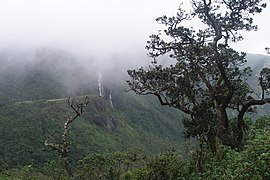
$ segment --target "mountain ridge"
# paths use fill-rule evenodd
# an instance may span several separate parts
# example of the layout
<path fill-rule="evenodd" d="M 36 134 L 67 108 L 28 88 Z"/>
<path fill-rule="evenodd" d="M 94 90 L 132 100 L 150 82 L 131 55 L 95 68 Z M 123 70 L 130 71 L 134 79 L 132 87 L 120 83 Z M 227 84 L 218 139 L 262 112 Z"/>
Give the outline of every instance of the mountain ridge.
<path fill-rule="evenodd" d="M 183 135 L 183 126 L 181 122 L 184 115 L 179 110 L 168 107 L 161 106 L 155 97 L 149 96 L 139 96 L 132 92 L 125 92 L 127 86 L 124 81 L 127 76 L 117 74 L 117 69 L 112 68 L 115 72 L 110 72 L 104 70 L 102 84 L 104 91 L 103 97 L 100 97 L 97 67 L 90 67 L 89 64 L 82 66 L 84 64 L 76 64 L 77 59 L 71 55 L 64 52 L 40 52 L 35 57 L 41 57 L 32 64 L 33 60 L 27 60 L 28 56 L 22 57 L 22 60 L 8 62 L 14 58 L 7 56 L 0 56 L 0 60 L 3 61 L 3 65 L 0 69 L 0 143 L 2 146 L 0 149 L 0 158 L 5 162 L 12 167 L 18 167 L 33 163 L 40 168 L 47 162 L 51 160 L 57 159 L 57 154 L 44 146 L 44 142 L 48 135 L 52 137 L 51 141 L 61 142 L 61 134 L 63 127 L 63 123 L 71 112 L 65 100 L 68 97 L 74 97 L 81 98 L 86 95 L 90 97 L 90 103 L 81 117 L 72 124 L 70 135 L 71 146 L 70 153 L 73 163 L 89 154 L 98 152 L 119 151 L 125 151 L 131 148 L 138 148 L 148 154 L 154 154 L 164 151 L 170 147 L 182 148 L 184 140 Z M 270 62 L 270 56 L 261 56 L 262 65 L 253 62 L 256 72 L 263 66 Z M 256 86 L 256 77 L 253 77 L 252 82 Z M 261 108 L 258 112 L 270 112 Z M 111 95 L 113 107 L 111 105 L 109 95 Z M 253 55 L 248 55 L 248 58 L 253 58 Z M 25 64 L 21 61 L 26 60 Z M 16 59 L 20 56 L 14 56 Z M 11 70 L 4 69 L 8 67 Z M 60 64 L 64 64 L 62 68 Z"/>

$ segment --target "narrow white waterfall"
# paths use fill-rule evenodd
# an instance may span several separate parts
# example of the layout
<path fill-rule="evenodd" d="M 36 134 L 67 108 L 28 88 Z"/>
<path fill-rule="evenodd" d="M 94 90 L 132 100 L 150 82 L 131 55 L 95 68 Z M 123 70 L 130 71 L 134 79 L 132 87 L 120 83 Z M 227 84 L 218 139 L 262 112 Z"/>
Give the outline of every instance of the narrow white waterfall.
<path fill-rule="evenodd" d="M 103 96 L 102 91 L 103 93 L 102 80 L 102 75 L 100 71 L 96 71 L 98 72 L 98 84 L 99 96 L 102 97 Z"/>
<path fill-rule="evenodd" d="M 111 92 L 109 95 L 109 100 L 112 108 L 113 108 L 112 97 Z"/>

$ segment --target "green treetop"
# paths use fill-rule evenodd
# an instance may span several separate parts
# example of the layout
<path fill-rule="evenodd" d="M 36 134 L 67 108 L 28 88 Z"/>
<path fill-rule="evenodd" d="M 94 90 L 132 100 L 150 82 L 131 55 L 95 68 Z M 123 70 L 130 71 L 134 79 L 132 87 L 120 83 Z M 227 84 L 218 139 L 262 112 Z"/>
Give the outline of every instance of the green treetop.
<path fill-rule="evenodd" d="M 127 70 L 131 78 L 128 82 L 131 89 L 138 94 L 144 95 L 151 94 L 156 96 L 161 104 L 170 106 L 178 109 L 189 115 L 189 118 L 184 121 L 187 131 L 188 136 L 197 137 L 207 143 L 213 151 L 219 154 L 219 144 L 228 144 L 235 147 L 241 144 L 243 139 L 244 123 L 243 118 L 245 113 L 254 105 L 262 105 L 270 101 L 265 95 L 258 99 L 254 99 L 252 92 L 246 81 L 246 77 L 251 75 L 251 69 L 245 66 L 246 60 L 245 58 L 246 54 L 237 52 L 230 47 L 230 43 L 237 43 L 243 39 L 240 31 L 244 30 L 249 31 L 258 29 L 253 23 L 253 16 L 263 10 L 267 5 L 260 0 L 191 0 L 192 11 L 187 12 L 180 6 L 179 10 L 176 16 L 170 17 L 165 16 L 157 18 L 157 22 L 164 25 L 166 28 L 163 33 L 151 35 L 146 47 L 149 52 L 149 56 L 153 58 L 152 64 L 148 67 L 135 70 Z M 237 143 L 233 144 L 229 144 L 227 132 L 229 124 L 227 109 L 233 109 L 237 111 L 238 126 Z M 267 92 L 269 88 L 269 78 L 264 78 L 269 76 L 269 69 L 265 68 L 262 72 L 260 78 L 263 83 L 259 83 L 263 92 Z M 162 65 L 158 60 L 159 56 L 164 56 L 174 60 L 172 64 L 168 66 Z M 186 25 L 198 22 L 199 19 L 202 24 L 201 28 L 197 30 Z"/>

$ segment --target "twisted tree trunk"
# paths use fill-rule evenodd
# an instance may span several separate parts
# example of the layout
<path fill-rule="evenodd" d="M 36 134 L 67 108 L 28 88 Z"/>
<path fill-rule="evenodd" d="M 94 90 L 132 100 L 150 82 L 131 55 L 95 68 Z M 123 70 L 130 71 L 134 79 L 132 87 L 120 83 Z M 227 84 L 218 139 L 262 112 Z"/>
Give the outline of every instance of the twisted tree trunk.
<path fill-rule="evenodd" d="M 68 99 L 68 103 L 70 107 L 74 110 L 75 113 L 69 116 L 69 117 L 65 123 L 64 124 L 64 131 L 62 135 L 62 144 L 53 144 L 48 142 L 49 139 L 46 139 L 45 142 L 45 146 L 51 147 L 51 148 L 55 150 L 60 154 L 63 164 L 64 168 L 66 171 L 69 177 L 69 178 L 73 179 L 74 177 L 73 172 L 70 166 L 68 158 L 69 144 L 68 138 L 69 134 L 69 125 L 78 117 L 83 114 L 83 108 L 86 107 L 89 102 L 88 97 L 85 98 L 83 102 L 80 102 L 69 97 Z"/>

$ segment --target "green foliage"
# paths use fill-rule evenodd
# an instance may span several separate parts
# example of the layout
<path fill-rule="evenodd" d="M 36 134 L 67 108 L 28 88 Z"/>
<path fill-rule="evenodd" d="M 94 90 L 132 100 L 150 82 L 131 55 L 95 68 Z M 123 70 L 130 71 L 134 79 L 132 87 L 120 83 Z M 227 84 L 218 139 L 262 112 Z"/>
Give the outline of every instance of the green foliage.
<path fill-rule="evenodd" d="M 154 180 L 154 179 L 159 180 L 168 180 L 177 179 L 177 178 L 182 176 L 183 171 L 181 168 L 186 165 L 179 153 L 173 150 L 168 152 L 167 153 L 158 155 L 153 158 L 150 159 L 148 163 L 146 168 L 148 171 L 148 173 L 145 179 L 149 179 Z"/>
<path fill-rule="evenodd" d="M 2 160 L 0 160 L 0 174 L 3 170 L 4 171 L 8 169 L 8 165 L 6 164 L 7 163 Z"/>
<path fill-rule="evenodd" d="M 153 154 L 164 151 L 169 147 L 180 147 L 183 140 L 181 137 L 181 124 L 177 124 L 179 120 L 175 115 L 178 112 L 168 109 L 163 109 L 152 99 L 145 100 L 129 93 L 121 98 L 122 94 L 113 97 L 119 98 L 115 103 L 115 109 L 111 108 L 110 103 L 103 98 L 95 96 L 90 96 L 90 102 L 83 115 L 71 126 L 70 133 L 71 142 L 70 155 L 73 166 L 77 160 L 82 159 L 89 154 L 96 153 L 119 151 L 125 151 L 130 148 L 135 147 L 141 148 L 147 154 Z M 47 163 L 58 158 L 56 154 L 44 146 L 44 141 L 51 135 L 51 141 L 56 143 L 61 142 L 61 135 L 64 122 L 71 112 L 66 103 L 66 99 L 57 99 L 49 102 L 44 100 L 25 102 L 11 103 L 0 108 L 0 137 L 1 135 L 0 144 L 4 145 L 0 150 L 0 156 L 10 168 L 14 167 L 19 168 L 24 166 L 33 162 L 34 168 L 44 172 L 45 170 L 41 168 Z M 110 132 L 94 123 L 95 118 L 107 120 L 116 119 L 115 128 Z M 129 104 L 130 99 L 133 103 Z M 157 114 L 152 116 L 151 113 Z"/>
<path fill-rule="evenodd" d="M 44 165 L 43 170 L 44 174 L 46 174 L 53 179 L 64 179 L 68 176 L 65 173 L 63 166 L 62 168 L 62 163 L 59 157 L 58 161 L 53 160 L 49 162 L 48 162 Z"/>
<path fill-rule="evenodd" d="M 263 117 L 253 122 L 248 120 L 250 126 L 247 133 L 248 140 L 242 150 L 236 150 L 224 145 L 221 146 L 222 158 L 218 159 L 209 151 L 209 147 L 203 144 L 197 149 L 189 149 L 185 155 L 173 149 L 153 156 L 146 155 L 143 151 L 136 149 L 124 152 L 96 153 L 90 155 L 78 161 L 74 167 L 74 177 L 77 179 L 110 179 L 133 180 L 138 180 L 143 179 L 147 180 L 192 179 L 270 179 L 270 132 L 269 128 L 270 122 L 270 117 Z M 43 172 L 48 176 L 36 173 L 33 164 L 17 169 L 7 169 L 5 163 L 2 163 L 4 167 L 0 173 L 2 179 L 68 179 L 67 174 L 64 172 L 60 162 L 56 161 L 52 161 L 45 164 Z"/>
<path fill-rule="evenodd" d="M 1 173 L 0 174 L 0 179 L 3 180 L 44 180 L 48 179 L 48 177 L 43 175 L 43 174 L 37 172 L 33 169 L 32 165 L 27 165 L 21 168 L 20 169 L 16 168 L 9 169 Z"/>
<path fill-rule="evenodd" d="M 121 89 L 116 89 L 115 92 L 119 92 L 112 95 L 116 97 L 114 101 L 116 109 L 125 117 L 129 120 L 128 123 L 133 126 L 144 131 L 150 132 L 151 134 L 167 139 L 167 141 L 173 140 L 176 145 L 178 141 L 183 141 L 182 132 L 183 126 L 181 120 L 184 114 L 176 109 L 173 109 L 169 107 L 165 107 L 161 106 L 155 98 L 150 96 L 139 96 L 132 92 L 126 93 L 121 93 Z M 158 153 L 159 151 L 155 151 Z"/>
<path fill-rule="evenodd" d="M 135 152 L 126 152 L 128 153 L 120 152 L 113 152 L 115 153 L 95 154 L 91 155 L 87 157 L 82 160 L 78 161 L 77 166 L 77 178 L 82 179 L 129 179 L 127 178 L 131 176 L 130 175 L 129 171 L 132 170 L 136 169 L 142 165 L 145 161 L 144 157 L 140 155 L 139 155 Z"/>
<path fill-rule="evenodd" d="M 161 180 L 178 179 L 269 179 L 270 177 L 270 131 L 263 128 L 257 128 L 257 122 L 263 121 L 269 123 L 270 119 L 265 117 L 260 119 L 255 123 L 252 126 L 249 133 L 249 139 L 243 149 L 239 151 L 234 150 L 227 146 L 222 146 L 222 159 L 217 159 L 209 150 L 207 146 L 203 146 L 199 149 L 191 150 L 191 156 L 183 158 L 180 152 L 173 150 L 151 157 L 143 157 L 139 155 L 134 156 L 134 154 L 126 153 L 94 154 L 78 162 L 77 170 L 77 175 L 82 179 L 126 179 L 135 180 L 139 179 L 152 180 L 157 179 Z"/>
<path fill-rule="evenodd" d="M 249 125 L 245 146 L 241 149 L 237 150 L 221 145 L 222 159 L 217 159 L 211 154 L 208 147 L 204 144 L 198 149 L 189 150 L 190 156 L 176 151 L 162 152 L 169 147 L 174 146 L 180 149 L 182 142 L 182 125 L 180 121 L 183 114 L 169 107 L 163 108 L 151 97 L 140 98 L 134 94 L 122 92 L 123 87 L 113 87 L 112 92 L 114 103 L 114 109 L 110 106 L 109 102 L 102 98 L 93 96 L 84 116 L 71 126 L 71 144 L 70 155 L 76 178 L 81 179 L 147 179 L 151 180 L 158 179 L 269 179 L 269 160 L 270 156 L 269 137 L 270 119 L 266 117 L 261 118 L 253 124 L 246 120 L 244 125 Z M 57 78 L 63 76 L 57 73 L 59 68 L 51 61 L 46 68 L 32 69 L 22 75 L 14 68 L 8 73 L 3 73 L 4 66 L 0 67 L 0 137 L 0 179 L 68 179 L 67 175 L 63 170 L 60 159 L 44 146 L 44 140 L 49 136 L 55 137 L 52 142 L 61 142 L 62 126 L 70 112 L 64 99 L 57 99 L 50 101 L 44 99 L 65 97 L 71 94 Z M 213 48 L 208 44 L 198 52 L 197 47 L 185 46 L 183 51 L 172 49 L 170 57 L 178 62 L 175 66 L 160 66 L 155 58 L 153 62 L 153 67 L 149 67 L 149 73 L 142 69 L 136 72 L 138 76 L 133 76 L 139 79 L 141 74 L 145 76 L 139 80 L 153 86 L 157 86 L 162 94 L 175 100 L 183 100 L 183 110 L 191 108 L 196 118 L 186 119 L 185 126 L 190 126 L 185 135 L 192 137 L 199 135 L 205 135 L 209 138 L 206 134 L 211 131 L 215 134 L 214 128 L 217 124 L 212 109 L 213 104 L 209 98 L 209 94 L 201 80 L 201 76 L 197 71 L 188 69 L 191 65 L 196 67 L 210 79 L 213 84 L 218 82 L 219 72 L 212 58 Z M 236 109 L 241 106 L 242 100 L 248 101 L 254 98 L 245 96 L 250 93 L 248 85 L 238 79 L 250 73 L 250 68 L 242 69 L 237 65 L 245 63 L 244 54 L 239 54 L 230 49 L 225 50 L 222 44 L 217 48 L 220 52 L 220 58 L 224 60 L 224 65 L 230 67 L 226 71 L 236 89 L 229 108 Z M 164 33 L 175 35 L 179 32 L 186 42 L 196 34 L 191 30 L 181 27 L 177 29 L 170 29 Z M 228 131 L 228 143 L 236 144 L 237 120 L 231 120 Z M 269 85 L 269 69 L 265 68 L 261 73 L 260 85 L 267 96 Z M 213 96 L 221 98 L 229 94 L 222 82 Z M 187 53 L 188 57 L 195 60 L 194 64 L 181 61 L 178 55 L 182 53 Z M 177 20 L 164 17 L 157 20 L 167 26 Z M 75 82 L 82 77 L 71 78 L 75 73 L 65 69 L 67 76 Z M 125 152 L 131 147 L 139 147 L 144 152 Z M 113 129 L 109 132 L 106 125 L 107 120 L 113 120 Z M 197 106 L 184 100 L 197 100 L 201 100 L 201 104 Z M 84 92 L 95 92 L 95 89 L 82 88 L 77 94 Z M 152 46 L 161 37 L 152 36 Z M 179 43 L 168 44 L 158 41 L 162 45 L 184 45 Z M 198 31 L 200 38 L 208 32 Z M 244 28 L 252 29 L 251 23 L 247 23 Z M 231 20 L 219 18 L 226 23 Z M 106 122 L 101 125 L 95 122 L 100 121 Z M 260 10 L 250 9 L 251 13 Z M 47 56 L 39 55 L 47 60 Z M 197 44 L 199 48 L 202 44 Z"/>
<path fill-rule="evenodd" d="M 226 142 L 224 144 L 231 147 L 238 147 L 237 144 L 238 143 L 239 143 L 236 137 L 237 137 L 238 133 L 238 125 L 237 118 L 233 118 L 229 120 L 229 125 L 228 129 Z M 244 128 L 246 133 L 247 131 L 248 132 L 253 124 L 253 120 L 251 118 L 247 117 L 244 120 Z M 245 133 L 243 139 L 243 144 L 245 144 L 248 138 L 248 135 Z"/>
<path fill-rule="evenodd" d="M 194 178 L 209 179 L 266 179 L 270 178 L 269 170 L 270 166 L 270 131 L 265 129 L 267 124 L 269 124 L 270 120 L 269 118 L 264 117 L 259 119 L 250 127 L 249 138 L 246 144 L 241 151 L 237 151 L 230 148 L 226 146 L 222 146 L 223 159 L 217 159 L 206 150 L 208 149 L 203 150 L 204 152 L 203 163 L 202 165 L 203 169 L 190 177 Z M 195 165 L 197 160 L 197 155 L 195 153 Z"/>
<path fill-rule="evenodd" d="M 270 87 L 268 85 L 270 80 L 268 77 L 270 72 L 268 68 L 263 69 L 261 75 L 262 98 L 255 100 L 254 96 L 249 86 L 246 81 L 247 77 L 251 75 L 251 68 L 246 66 L 246 54 L 242 52 L 240 53 L 230 47 L 230 43 L 241 41 L 243 38 L 240 33 L 241 30 L 256 30 L 257 26 L 253 24 L 253 16 L 262 11 L 267 5 L 261 0 L 252 1 L 244 0 L 239 2 L 234 0 L 217 1 L 191 0 L 191 11 L 188 12 L 180 6 L 176 16 L 170 17 L 164 16 L 157 18 L 157 22 L 165 26 L 164 34 L 160 30 L 158 34 L 151 35 L 146 47 L 149 56 L 153 58 L 152 64 L 144 68 L 142 67 L 136 70 L 127 70 L 131 80 L 127 81 L 131 90 L 140 95 L 153 95 L 157 97 L 161 105 L 164 105 L 176 108 L 187 114 L 189 117 L 184 124 L 187 129 L 186 133 L 188 137 L 194 137 L 207 136 L 208 143 L 215 145 L 216 152 L 219 152 L 217 144 L 226 144 L 229 121 L 227 110 L 238 110 L 236 115 L 238 123 L 237 122 L 238 133 L 236 138 L 238 142 L 233 144 L 241 146 L 243 140 L 244 126 L 244 114 L 252 110 L 252 105 L 262 105 L 270 101 L 270 98 L 266 98 L 264 95 Z M 198 29 L 188 26 L 194 21 L 195 22 L 199 21 L 204 25 Z M 164 64 L 157 58 L 166 57 L 168 64 Z"/>
<path fill-rule="evenodd" d="M 166 153 L 162 154 L 152 157 L 146 157 L 141 155 L 136 152 L 125 152 L 127 153 L 120 152 L 101 154 L 94 154 L 87 157 L 82 160 L 78 161 L 77 170 L 77 178 L 82 179 L 121 179 L 125 180 L 132 179 L 147 179 L 151 180 L 157 179 L 159 180 L 164 179 L 175 179 L 181 176 L 182 171 L 181 167 L 185 164 L 178 152 L 171 150 Z"/>

